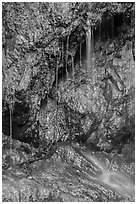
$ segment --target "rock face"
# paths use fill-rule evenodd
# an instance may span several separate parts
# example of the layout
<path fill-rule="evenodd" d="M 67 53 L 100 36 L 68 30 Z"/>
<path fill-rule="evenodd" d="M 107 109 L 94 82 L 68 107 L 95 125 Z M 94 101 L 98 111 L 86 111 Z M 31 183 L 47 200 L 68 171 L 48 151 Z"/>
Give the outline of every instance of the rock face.
<path fill-rule="evenodd" d="M 68 139 L 68 138 L 75 139 L 80 142 L 94 143 L 98 147 L 107 151 L 111 151 L 114 149 L 120 153 L 124 147 L 125 144 L 130 145 L 134 144 L 134 113 L 135 113 L 134 106 L 135 95 L 134 90 L 135 90 L 134 71 L 134 62 L 132 50 L 132 42 L 128 40 L 119 41 L 116 39 L 112 41 L 100 42 L 96 41 L 95 46 L 95 52 L 94 54 L 93 65 L 90 71 L 86 72 L 86 62 L 83 58 L 81 69 L 77 64 L 75 68 L 76 70 L 75 76 L 69 78 L 59 83 L 58 90 L 53 89 L 50 97 L 45 96 L 45 103 L 39 95 L 34 92 L 28 91 L 30 89 L 18 91 L 15 95 L 17 99 L 14 106 L 13 117 L 13 138 L 38 145 L 41 144 L 52 144 L 58 141 L 62 141 Z M 9 111 L 3 113 L 3 128 L 4 134 L 9 134 L 8 128 L 9 126 Z M 47 76 L 48 82 L 51 78 Z M 134 151 L 134 145 L 133 146 L 133 153 Z"/>
<path fill-rule="evenodd" d="M 70 79 L 65 82 L 61 82 L 59 86 L 58 97 L 61 104 L 65 104 L 65 115 L 67 115 L 68 121 L 66 121 L 66 125 L 68 129 L 71 129 L 71 136 L 73 135 L 77 140 L 90 143 L 90 142 L 95 143 L 103 149 L 110 151 L 115 147 L 120 154 L 126 143 L 133 142 L 134 144 L 134 112 L 135 114 L 134 105 L 134 91 L 135 87 L 134 78 L 134 59 L 133 59 L 131 43 L 130 41 L 126 41 L 124 45 L 120 44 L 116 41 L 115 43 L 108 41 L 105 46 L 100 44 L 96 42 L 96 50 L 95 54 L 94 65 L 92 69 L 88 75 L 85 73 L 84 64 L 83 62 L 83 71 L 81 68 L 81 73 L 78 74 L 76 80 Z M 101 54 L 98 50 L 101 45 L 103 48 Z"/>
<path fill-rule="evenodd" d="M 89 4 L 72 4 L 67 3 L 61 4 L 35 4 L 11 4 L 7 3 L 2 5 L 4 9 L 3 44 L 3 110 L 2 114 L 3 148 L 3 201 L 88 201 L 134 201 L 135 175 L 135 73 L 134 20 L 134 3 L 106 5 L 106 11 L 102 10 L 102 4 L 93 4 L 90 8 Z M 86 11 L 94 9 L 94 5 L 98 5 L 93 20 L 92 18 L 94 13 Z M 86 42 L 85 36 L 88 25 L 88 34 Z M 86 12 L 88 16 L 87 23 L 86 18 Z"/>
<path fill-rule="evenodd" d="M 60 143 L 56 149 L 56 151 L 50 159 L 36 161 L 27 165 L 25 162 L 24 165 L 17 165 L 17 164 L 10 169 L 3 171 L 3 183 L 2 187 L 3 191 L 3 201 L 22 202 L 41 202 L 48 201 L 59 202 L 87 202 L 108 202 L 112 201 L 121 202 L 125 201 L 127 202 L 134 201 L 135 196 L 134 187 L 134 182 L 132 176 L 134 172 L 134 164 L 132 163 L 129 165 L 123 163 L 123 158 L 115 158 L 108 154 L 97 153 L 93 155 L 89 153 L 85 153 L 85 151 L 78 147 L 72 145 L 68 143 Z M 17 149 L 14 152 L 14 158 L 19 159 L 19 155 Z M 83 154 L 89 157 L 89 159 L 84 159 L 87 157 L 82 157 Z M 23 150 L 22 149 L 22 154 L 26 157 Z M 117 165 L 120 161 L 121 166 Z M 107 170 L 107 176 L 106 174 L 105 167 Z M 108 177 L 111 176 L 111 179 Z M 6 155 L 5 153 L 2 155 Z"/>
<path fill-rule="evenodd" d="M 96 44 L 96 52 L 95 56 L 97 56 L 94 61 L 94 66 L 90 73 L 86 75 L 85 71 L 81 69 L 81 71 L 74 82 L 72 78 L 62 82 L 59 84 L 58 95 L 58 101 L 60 105 L 57 118 L 56 119 L 57 105 L 53 100 L 48 100 L 47 106 L 43 107 L 40 113 L 41 127 L 44 127 L 44 136 L 46 140 L 57 141 L 64 138 L 74 138 L 78 141 L 91 143 L 94 143 L 101 148 L 107 151 L 111 151 L 114 149 L 121 153 L 125 144 L 134 142 L 134 95 L 135 84 L 134 81 L 134 61 L 132 51 L 131 42 L 127 41 L 124 45 L 119 45 L 119 49 L 117 52 L 114 43 L 107 42 L 106 46 L 102 52 L 106 52 L 106 54 L 99 53 L 99 48 L 100 44 Z M 53 126 L 53 120 L 58 122 L 57 123 L 59 130 L 58 136 L 53 134 L 55 129 Z M 62 127 L 66 127 L 64 132 Z M 51 136 L 54 135 L 54 140 Z M 133 146 L 133 153 L 134 151 L 134 144 Z M 59 122 L 60 119 L 63 122 Z M 66 137 L 62 136 L 66 134 Z M 102 62 L 99 61 L 101 58 Z M 117 42 L 115 42 L 118 47 Z"/>

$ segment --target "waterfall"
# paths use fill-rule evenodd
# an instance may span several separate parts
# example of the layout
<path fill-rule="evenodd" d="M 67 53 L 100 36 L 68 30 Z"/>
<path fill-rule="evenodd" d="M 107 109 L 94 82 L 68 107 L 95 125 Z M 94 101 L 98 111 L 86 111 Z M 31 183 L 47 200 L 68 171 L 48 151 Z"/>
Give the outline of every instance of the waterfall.
<path fill-rule="evenodd" d="M 80 45 L 80 68 L 82 66 L 81 55 L 81 42 Z"/>
<path fill-rule="evenodd" d="M 87 70 L 90 71 L 91 61 L 91 28 L 89 25 L 88 30 L 86 34 L 87 34 L 87 38 L 86 41 L 87 39 L 86 43 L 86 47 L 87 51 L 86 49 L 87 61 Z"/>
<path fill-rule="evenodd" d="M 87 63 L 87 70 L 89 73 L 94 64 L 93 60 L 94 48 L 94 39 L 93 30 L 92 30 L 90 25 L 88 25 L 88 29 L 86 33 L 87 37 L 86 35 L 86 49 Z"/>

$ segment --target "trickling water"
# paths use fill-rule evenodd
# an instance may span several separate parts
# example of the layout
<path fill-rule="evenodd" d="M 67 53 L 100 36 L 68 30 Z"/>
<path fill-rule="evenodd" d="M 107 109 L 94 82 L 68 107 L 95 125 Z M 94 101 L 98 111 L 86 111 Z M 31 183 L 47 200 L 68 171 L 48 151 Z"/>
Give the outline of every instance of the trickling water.
<path fill-rule="evenodd" d="M 101 19 L 99 22 L 99 41 L 101 41 Z"/>
<path fill-rule="evenodd" d="M 86 153 L 82 151 L 75 146 L 73 144 L 73 147 L 77 153 L 78 153 L 83 156 L 86 160 L 96 167 L 99 171 L 96 175 L 90 175 L 90 172 L 89 174 L 85 171 L 82 172 L 84 173 L 90 177 L 90 179 L 98 183 L 108 187 L 108 189 L 111 189 L 115 191 L 123 196 L 128 196 L 126 195 L 133 197 L 135 196 L 135 191 L 133 182 L 125 175 L 117 171 L 118 172 L 112 171 L 114 170 L 109 171 L 105 165 L 96 157 L 95 156 L 90 154 L 91 153 Z"/>
<path fill-rule="evenodd" d="M 94 39 L 93 30 L 92 30 L 90 25 L 89 24 L 88 29 L 86 35 L 87 35 L 86 42 L 86 49 L 87 63 L 87 67 L 88 73 L 90 71 L 94 64 L 93 60 L 94 48 Z"/>
<path fill-rule="evenodd" d="M 71 56 L 72 60 L 72 70 L 73 82 L 74 80 L 75 73 L 74 62 L 74 55 Z"/>
<path fill-rule="evenodd" d="M 81 42 L 80 45 L 80 68 L 82 66 L 81 57 Z"/>
<path fill-rule="evenodd" d="M 67 37 L 66 52 L 66 68 L 65 66 L 66 70 L 66 75 L 68 79 L 68 72 L 67 67 L 68 55 L 69 42 L 69 34 Z"/>
<path fill-rule="evenodd" d="M 122 195 L 122 196 L 129 195 L 133 197 L 134 197 L 135 193 L 134 189 L 134 185 L 126 176 L 121 174 L 118 172 L 110 171 L 105 167 L 101 161 L 100 161 L 94 156 L 87 154 L 83 154 L 86 159 L 91 162 L 100 169 L 101 169 L 102 173 L 102 174 L 94 178 L 93 176 L 92 179 L 97 181 L 98 180 L 99 182 L 104 184 L 108 186 L 114 190 L 118 193 Z"/>
<path fill-rule="evenodd" d="M 87 34 L 86 44 L 87 52 L 87 70 L 90 71 L 91 61 L 91 28 L 92 27 L 88 26 L 88 30 L 86 34 Z"/>
<path fill-rule="evenodd" d="M 63 61 L 64 55 L 64 51 L 63 40 L 62 42 L 62 63 Z"/>

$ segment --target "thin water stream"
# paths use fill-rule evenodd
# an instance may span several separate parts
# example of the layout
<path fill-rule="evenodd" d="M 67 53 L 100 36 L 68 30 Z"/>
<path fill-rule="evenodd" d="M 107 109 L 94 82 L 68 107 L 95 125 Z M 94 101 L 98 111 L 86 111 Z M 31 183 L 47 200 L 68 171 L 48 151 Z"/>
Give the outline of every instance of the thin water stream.
<path fill-rule="evenodd" d="M 87 178 L 89 178 L 95 182 L 104 186 L 108 187 L 108 189 L 112 189 L 113 190 L 119 194 L 124 197 L 128 196 L 135 197 L 135 188 L 134 184 L 131 179 L 117 170 L 118 171 L 110 170 L 109 170 L 101 160 L 94 155 L 89 154 L 91 153 L 86 153 L 75 146 L 73 144 L 73 147 L 77 153 L 78 153 L 81 155 L 97 169 L 96 174 L 92 174 L 94 173 L 86 170 L 83 170 L 82 174 L 83 173 L 89 177 Z"/>
<path fill-rule="evenodd" d="M 89 72 L 91 71 L 93 66 L 94 66 L 93 55 L 94 57 L 94 35 L 93 30 L 89 24 L 88 27 L 86 34 L 86 49 L 87 63 L 87 71 Z"/>

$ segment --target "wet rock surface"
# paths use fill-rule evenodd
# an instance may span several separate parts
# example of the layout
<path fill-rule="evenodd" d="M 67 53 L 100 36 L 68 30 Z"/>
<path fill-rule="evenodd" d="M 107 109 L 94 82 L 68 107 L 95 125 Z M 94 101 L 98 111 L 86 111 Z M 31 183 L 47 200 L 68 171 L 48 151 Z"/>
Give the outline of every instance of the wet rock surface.
<path fill-rule="evenodd" d="M 78 76 L 76 82 L 72 78 L 65 81 L 60 82 L 58 90 L 52 93 L 52 98 L 47 97 L 43 103 L 39 104 L 40 98 L 36 95 L 31 98 L 31 104 L 23 98 L 19 98 L 15 105 L 16 109 L 14 110 L 13 125 L 14 126 L 13 137 L 25 142 L 29 142 L 33 147 L 27 144 L 22 143 L 13 145 L 12 154 L 10 151 L 10 145 L 8 145 L 9 138 L 4 139 L 3 144 L 3 201 L 22 201 L 20 202 L 33 201 L 73 202 L 77 201 L 92 202 L 126 202 L 135 200 L 134 190 L 135 186 L 135 166 L 134 161 L 135 157 L 134 138 L 134 82 L 129 72 L 134 72 L 134 65 L 132 57 L 126 49 L 127 45 L 122 48 L 121 55 L 123 56 L 121 60 L 113 58 L 113 69 L 108 67 L 108 73 L 104 75 L 101 68 L 95 67 L 91 77 L 87 77 L 84 71 Z M 90 158 L 97 158 L 97 161 L 102 162 L 97 165 L 95 161 L 84 157 L 85 155 L 68 145 L 56 146 L 55 144 L 61 141 L 65 141 L 69 139 L 82 143 L 81 150 L 90 153 L 96 151 Z M 132 69 L 127 73 L 122 68 L 127 65 Z M 119 71 L 114 72 L 114 70 L 118 65 Z M 37 145 L 38 149 L 33 148 L 35 142 Z M 85 143 L 89 148 L 84 149 Z M 102 170 L 97 166 L 102 165 Z M 129 60 L 125 55 L 131 57 Z M 125 63 L 124 59 L 130 61 Z"/>
<path fill-rule="evenodd" d="M 2 140 L 3 150 L 2 154 L 3 164 L 3 201 L 73 201 L 99 201 L 103 202 L 110 201 L 135 201 L 135 98 L 135 28 L 134 21 L 135 6 L 133 2 L 117 3 L 86 3 L 82 2 L 70 3 L 14 3 L 5 2 L 3 6 L 3 40 L 2 45 L 3 76 L 2 131 Z"/>
<path fill-rule="evenodd" d="M 45 202 L 51 201 L 56 202 L 88 202 L 92 201 L 99 202 L 109 202 L 111 201 L 116 202 L 134 201 L 135 196 L 134 193 L 134 179 L 135 171 L 133 162 L 129 164 L 123 162 L 122 156 L 118 158 L 106 153 L 102 153 L 96 152 L 91 154 L 90 152 L 86 153 L 85 149 L 82 149 L 77 145 L 65 142 L 59 144 L 51 157 L 35 160 L 33 154 L 33 163 L 29 162 L 29 154 L 24 155 L 21 160 L 21 155 L 18 151 L 14 151 L 14 159 L 18 157 L 18 164 L 17 160 L 13 162 L 10 168 L 3 168 L 3 182 L 2 186 L 3 194 L 3 201 L 22 202 L 38 201 Z M 3 163 L 9 163 L 10 159 Z M 6 155 L 5 150 L 2 155 Z M 84 156 L 89 155 L 89 159 Z M 108 178 L 111 173 L 111 179 Z M 23 166 L 19 164 L 24 163 Z"/>

